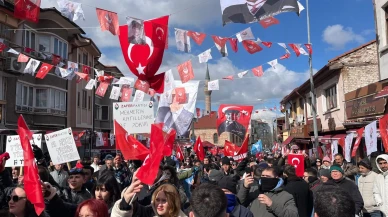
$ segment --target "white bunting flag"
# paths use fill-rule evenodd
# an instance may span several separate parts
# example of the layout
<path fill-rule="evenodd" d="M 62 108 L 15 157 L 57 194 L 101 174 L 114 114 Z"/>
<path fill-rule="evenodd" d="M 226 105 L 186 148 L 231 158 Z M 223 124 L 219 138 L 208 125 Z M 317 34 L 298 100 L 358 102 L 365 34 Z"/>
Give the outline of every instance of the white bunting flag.
<path fill-rule="evenodd" d="M 75 2 L 66 0 L 57 0 L 58 6 L 59 6 L 59 10 L 63 16 L 74 22 L 75 21 L 82 18 L 84 20 L 85 20 L 84 13 L 82 8 L 82 4 L 80 3 Z"/>
<path fill-rule="evenodd" d="M 188 35 L 187 34 L 188 31 L 180 29 L 175 28 L 175 33 L 176 45 L 178 50 L 181 51 L 188 53 L 191 52 L 191 48 L 190 39 Z"/>
<path fill-rule="evenodd" d="M 248 71 L 249 70 L 238 73 L 238 77 L 240 78 L 243 78 L 248 72 Z"/>
<path fill-rule="evenodd" d="M 170 70 L 166 71 L 164 77 L 164 92 L 173 91 L 171 90 L 175 89 L 175 84 L 174 79 L 171 68 Z"/>
<path fill-rule="evenodd" d="M 348 133 L 345 139 L 345 158 L 347 162 L 351 162 L 351 150 L 352 152 L 351 148 L 353 140 L 353 133 L 350 133 L 349 135 Z"/>
<path fill-rule="evenodd" d="M 285 49 L 287 49 L 287 47 L 285 43 L 279 43 L 277 44 Z"/>
<path fill-rule="evenodd" d="M 299 10 L 299 14 L 305 9 L 303 5 L 298 1 L 297 3 L 298 3 Z"/>
<path fill-rule="evenodd" d="M 130 77 L 120 77 L 120 79 L 114 83 L 112 84 L 126 85 L 130 85 L 134 82 L 134 78 Z"/>
<path fill-rule="evenodd" d="M 40 61 L 36 60 L 32 58 L 31 57 L 24 70 L 25 75 L 26 74 L 29 74 L 34 75 L 35 72 L 40 64 Z"/>
<path fill-rule="evenodd" d="M 96 88 L 96 80 L 92 79 L 91 78 L 85 87 L 86 90 L 92 90 L 95 86 Z"/>
<path fill-rule="evenodd" d="M 219 90 L 219 80 L 217 79 L 218 80 L 209 81 L 208 84 L 208 88 L 209 92 L 211 90 Z"/>
<path fill-rule="evenodd" d="M 307 50 L 303 50 L 305 49 L 300 45 L 302 44 L 294 44 L 298 47 L 300 54 L 305 55 L 309 56 L 307 55 L 310 55 L 305 51 Z"/>
<path fill-rule="evenodd" d="M 338 140 L 333 140 L 331 144 L 331 148 L 332 154 L 331 153 L 332 160 L 331 158 L 332 163 L 334 161 L 334 157 L 338 152 Z"/>
<path fill-rule="evenodd" d="M 241 42 L 245 40 L 253 40 L 255 39 L 252 32 L 251 28 L 250 27 L 236 34 L 236 36 L 239 42 Z"/>
<path fill-rule="evenodd" d="M 137 90 L 136 89 L 135 95 L 133 101 L 134 102 L 142 102 L 144 98 L 145 94 L 143 91 Z"/>
<path fill-rule="evenodd" d="M 376 130 L 377 121 L 375 121 L 365 126 L 365 143 L 367 151 L 367 156 L 369 156 L 372 152 L 376 152 L 377 150 L 377 128 Z"/>
<path fill-rule="evenodd" d="M 21 54 L 19 52 L 11 48 L 7 51 L 7 52 L 18 55 Z"/>
<path fill-rule="evenodd" d="M 199 63 L 204 63 L 208 62 L 208 60 L 212 59 L 211 53 L 211 49 L 209 49 L 204 52 L 198 55 L 199 61 Z"/>
<path fill-rule="evenodd" d="M 110 99 L 117 100 L 118 100 L 119 96 L 120 96 L 120 92 L 121 88 L 117 86 L 112 86 L 111 94 L 110 95 Z"/>
<path fill-rule="evenodd" d="M 96 77 L 103 76 L 104 76 L 104 71 L 102 70 L 95 69 Z"/>
<path fill-rule="evenodd" d="M 115 136 L 112 132 L 110 135 L 110 144 L 112 147 L 115 143 Z"/>
<path fill-rule="evenodd" d="M 104 146 L 104 143 L 103 136 L 102 132 L 96 132 L 97 136 L 96 141 L 96 147 Z"/>
<path fill-rule="evenodd" d="M 274 69 L 276 69 L 276 65 L 278 64 L 278 60 L 276 59 L 273 60 L 267 63 Z"/>
<path fill-rule="evenodd" d="M 70 74 L 68 70 L 63 68 L 58 68 L 60 73 L 61 77 L 64 78 L 68 77 Z"/>

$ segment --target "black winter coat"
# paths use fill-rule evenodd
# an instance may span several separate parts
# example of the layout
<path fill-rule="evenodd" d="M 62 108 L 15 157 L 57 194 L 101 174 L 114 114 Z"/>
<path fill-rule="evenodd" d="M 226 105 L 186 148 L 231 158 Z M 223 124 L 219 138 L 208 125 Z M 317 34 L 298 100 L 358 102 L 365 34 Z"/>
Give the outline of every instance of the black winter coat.
<path fill-rule="evenodd" d="M 293 195 L 297 209 L 298 209 L 299 217 L 311 217 L 311 215 L 313 207 L 313 194 L 309 188 L 309 184 L 302 179 L 298 177 L 288 177 L 286 182 L 285 185 L 284 190 Z"/>

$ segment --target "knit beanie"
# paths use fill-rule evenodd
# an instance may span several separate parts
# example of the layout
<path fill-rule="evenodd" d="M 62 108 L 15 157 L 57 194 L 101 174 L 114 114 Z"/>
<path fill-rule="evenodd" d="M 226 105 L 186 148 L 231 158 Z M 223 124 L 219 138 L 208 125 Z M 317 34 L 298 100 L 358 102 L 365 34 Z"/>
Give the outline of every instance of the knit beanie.
<path fill-rule="evenodd" d="M 322 176 L 327 177 L 329 180 L 331 177 L 330 170 L 328 169 L 322 169 L 319 171 L 319 175 Z"/>
<path fill-rule="evenodd" d="M 360 165 L 370 170 L 372 170 L 372 166 L 371 163 L 368 158 L 365 158 L 359 162 L 358 165 L 359 167 Z"/>
<path fill-rule="evenodd" d="M 218 170 L 212 169 L 209 174 L 208 177 L 210 181 L 217 182 L 223 177 L 223 173 L 222 172 Z"/>
<path fill-rule="evenodd" d="M 221 160 L 221 164 L 224 165 L 230 165 L 230 159 L 229 158 L 225 156 L 225 158 L 224 156 Z"/>
<path fill-rule="evenodd" d="M 326 162 L 331 162 L 330 158 L 327 156 L 325 156 L 322 161 L 323 162 L 328 161 Z"/>
<path fill-rule="evenodd" d="M 223 176 L 218 182 L 218 186 L 223 189 L 226 189 L 233 193 L 233 194 L 237 194 L 237 182 L 233 177 L 229 176 Z"/>
<path fill-rule="evenodd" d="M 336 164 L 332 165 L 330 168 L 330 172 L 334 171 L 338 171 L 342 173 L 343 175 L 344 173 L 344 172 L 340 165 Z"/>

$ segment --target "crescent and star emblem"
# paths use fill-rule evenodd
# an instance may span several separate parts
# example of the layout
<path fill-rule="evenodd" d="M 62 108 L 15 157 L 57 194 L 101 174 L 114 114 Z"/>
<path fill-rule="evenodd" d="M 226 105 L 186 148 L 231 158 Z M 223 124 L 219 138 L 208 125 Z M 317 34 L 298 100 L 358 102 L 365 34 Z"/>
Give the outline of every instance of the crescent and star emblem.
<path fill-rule="evenodd" d="M 40 70 L 39 72 L 45 71 L 49 68 L 47 66 L 43 66 Z"/>
<path fill-rule="evenodd" d="M 150 53 L 147 59 L 148 60 L 152 55 L 154 51 L 153 43 L 151 39 L 147 36 L 145 36 L 145 40 L 147 45 L 148 45 L 150 49 Z M 131 57 L 132 49 L 133 48 L 135 44 L 130 44 L 128 48 L 127 54 L 130 61 L 133 63 L 133 61 Z"/>
<path fill-rule="evenodd" d="M 138 145 L 136 144 L 131 145 L 136 149 L 137 149 Z"/>
<path fill-rule="evenodd" d="M 143 163 L 143 166 L 147 165 L 147 164 L 149 160 L 150 154 L 148 154 Z"/>
<path fill-rule="evenodd" d="M 157 27 L 156 30 L 156 34 L 157 34 L 159 30 L 161 33 L 162 34 L 157 37 L 159 38 L 157 39 L 162 40 L 162 38 L 164 35 L 164 31 L 161 27 Z"/>
<path fill-rule="evenodd" d="M 185 74 L 188 74 L 189 72 L 188 68 L 187 67 L 186 65 L 183 70 L 184 75 Z"/>
<path fill-rule="evenodd" d="M 295 164 L 293 163 L 295 159 L 298 163 L 298 164 L 293 165 L 296 167 L 298 167 L 296 166 L 300 164 L 300 160 L 297 158 L 293 158 L 291 161 L 292 164 Z"/>

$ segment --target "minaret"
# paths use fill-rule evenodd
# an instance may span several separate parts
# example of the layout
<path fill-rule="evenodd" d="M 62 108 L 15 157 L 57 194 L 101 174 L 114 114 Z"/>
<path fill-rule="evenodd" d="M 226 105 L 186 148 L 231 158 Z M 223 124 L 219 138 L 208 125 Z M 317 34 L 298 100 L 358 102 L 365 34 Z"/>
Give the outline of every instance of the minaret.
<path fill-rule="evenodd" d="M 208 88 L 208 82 L 210 81 L 210 77 L 209 73 L 208 64 L 207 65 L 207 69 L 205 79 L 205 85 L 204 89 L 205 97 L 205 107 L 207 113 L 208 111 L 210 115 L 211 109 L 211 95 L 212 91 L 209 91 Z"/>

